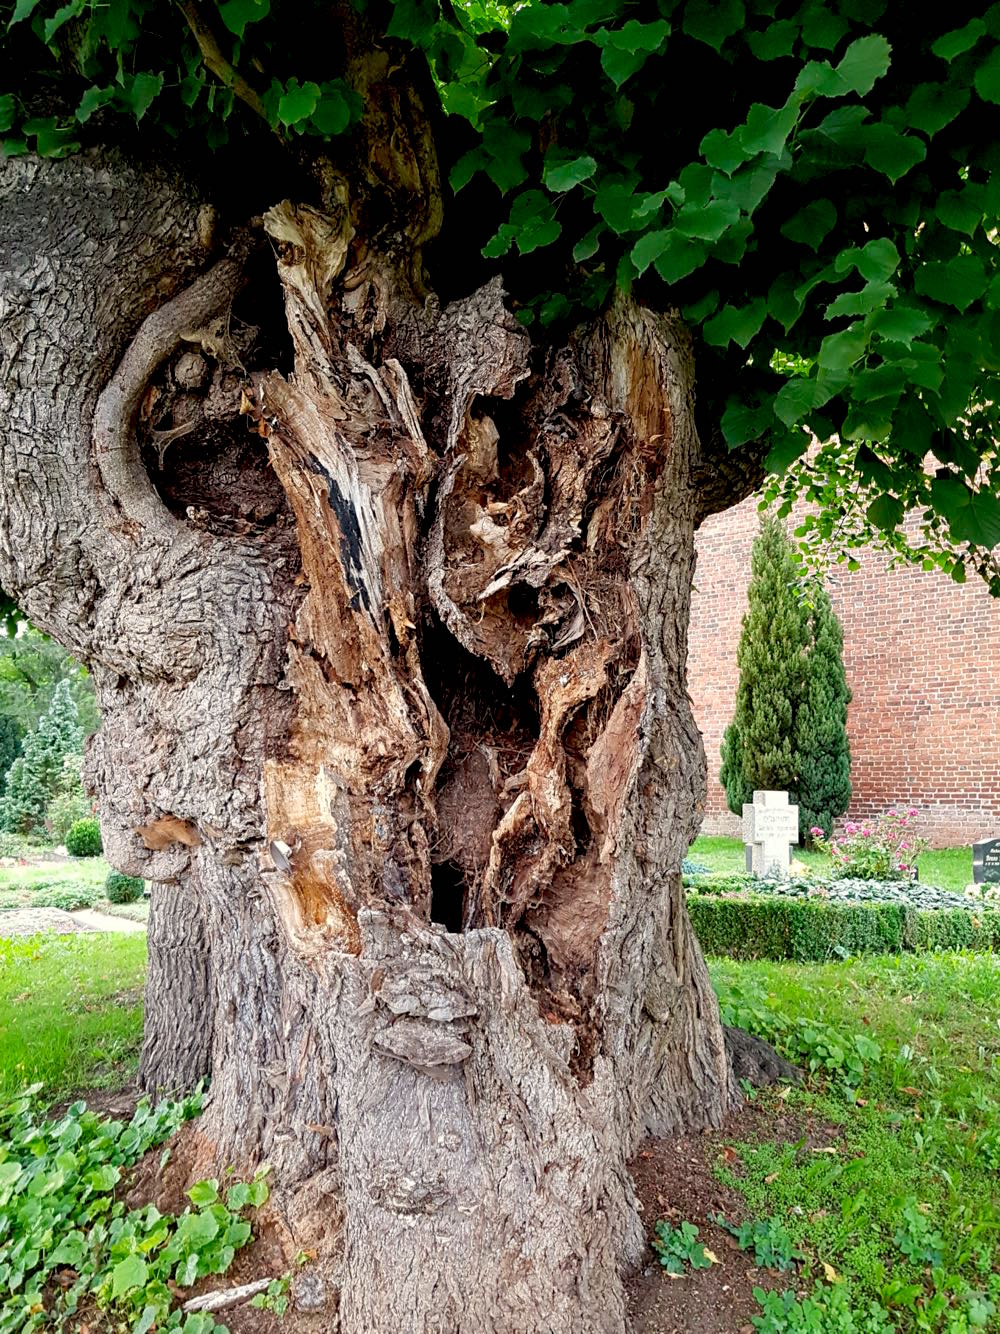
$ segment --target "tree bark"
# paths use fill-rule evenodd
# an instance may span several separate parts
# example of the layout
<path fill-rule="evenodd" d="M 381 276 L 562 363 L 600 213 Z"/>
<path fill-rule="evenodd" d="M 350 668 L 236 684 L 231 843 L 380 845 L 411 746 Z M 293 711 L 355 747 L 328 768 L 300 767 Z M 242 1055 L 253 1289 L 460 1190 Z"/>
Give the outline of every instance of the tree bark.
<path fill-rule="evenodd" d="M 137 1080 L 138 1088 L 153 1097 L 185 1094 L 211 1075 L 214 1013 L 210 956 L 196 887 L 192 875 L 182 880 L 155 883 L 152 890 L 147 936 L 149 962 L 146 979 L 144 1040 Z"/>
<path fill-rule="evenodd" d="M 645 1133 L 718 1125 L 738 1095 L 708 974 L 685 913 L 679 868 L 704 806 L 704 758 L 684 682 L 695 523 L 718 499 L 694 424 L 694 366 L 684 326 L 624 299 L 560 347 L 533 349 L 495 282 L 442 309 L 424 287 L 418 248 L 434 228 L 430 158 L 416 133 L 366 183 L 334 175 L 322 209 L 285 202 L 268 213 L 295 372 L 278 374 L 247 329 L 255 306 L 246 245 L 214 249 L 205 213 L 177 181 L 110 154 L 6 163 L 0 183 L 0 421 L 0 578 L 30 616 L 92 666 L 105 722 L 87 757 L 111 861 L 157 882 L 150 933 L 149 1027 L 140 1076 L 145 1088 L 184 1087 L 209 1068 L 212 1094 L 197 1130 L 203 1156 L 222 1164 L 272 1163 L 293 1245 L 316 1245 L 347 1331 L 534 1331 L 608 1331 L 626 1328 L 621 1272 L 640 1257 L 645 1237 L 625 1163 Z M 376 186 L 397 203 L 388 223 L 358 237 Z"/>

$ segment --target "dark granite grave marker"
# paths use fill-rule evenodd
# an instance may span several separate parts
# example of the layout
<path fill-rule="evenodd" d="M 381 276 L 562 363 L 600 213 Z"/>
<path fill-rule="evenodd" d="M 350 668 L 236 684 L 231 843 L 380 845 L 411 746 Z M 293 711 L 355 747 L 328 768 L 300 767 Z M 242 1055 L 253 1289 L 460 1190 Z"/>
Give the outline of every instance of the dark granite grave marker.
<path fill-rule="evenodd" d="M 988 840 L 973 845 L 973 874 L 975 883 L 1000 883 L 1000 838 Z"/>

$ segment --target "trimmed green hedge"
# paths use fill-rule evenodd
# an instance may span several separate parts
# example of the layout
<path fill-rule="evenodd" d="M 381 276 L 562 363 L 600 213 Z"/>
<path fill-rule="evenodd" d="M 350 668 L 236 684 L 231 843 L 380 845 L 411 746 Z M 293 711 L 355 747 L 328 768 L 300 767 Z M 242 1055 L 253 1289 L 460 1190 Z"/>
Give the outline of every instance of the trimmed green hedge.
<path fill-rule="evenodd" d="M 756 959 L 818 961 L 858 954 L 929 950 L 936 948 L 981 950 L 1000 949 L 1000 913 L 988 911 L 974 913 L 964 909 L 921 910 L 899 903 L 851 903 L 756 896 L 729 898 L 688 894 L 687 904 L 692 923 L 705 953 L 723 955 L 742 960 Z"/>

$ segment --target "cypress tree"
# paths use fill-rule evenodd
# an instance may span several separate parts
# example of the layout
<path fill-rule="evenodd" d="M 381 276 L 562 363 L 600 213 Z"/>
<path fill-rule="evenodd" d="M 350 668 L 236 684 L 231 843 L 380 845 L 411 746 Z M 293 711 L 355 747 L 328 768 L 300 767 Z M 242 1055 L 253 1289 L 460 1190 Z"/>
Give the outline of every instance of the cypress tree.
<path fill-rule="evenodd" d="M 751 579 L 738 653 L 739 681 L 733 718 L 723 737 L 721 778 L 730 810 L 739 815 L 755 789 L 786 790 L 799 809 L 799 837 L 804 845 L 811 841 L 809 830 L 818 826 L 829 836 L 834 819 L 846 811 L 851 797 L 849 744 L 846 726 L 850 694 L 842 660 L 843 634 L 826 590 L 818 586 L 809 606 L 802 597 L 793 547 L 780 521 L 767 516 L 753 547 Z"/>
<path fill-rule="evenodd" d="M 798 592 L 798 578 L 791 545 L 782 524 L 773 516 L 766 516 L 753 548 L 747 611 L 743 619 L 738 653 L 739 681 L 733 718 L 723 737 L 721 777 L 730 810 L 739 815 L 755 789 L 796 791 L 799 773 L 795 723 L 805 688 L 805 668 L 810 636 L 808 612 Z"/>
<path fill-rule="evenodd" d="M 847 729 L 847 712 L 851 697 L 843 662 L 843 632 L 826 590 L 818 587 L 810 614 L 811 646 L 807 660 L 806 687 L 796 721 L 796 746 L 799 756 L 798 800 L 800 812 L 800 829 L 804 836 L 812 827 L 820 827 L 829 838 L 834 819 L 848 810 L 851 796 L 850 751 Z"/>

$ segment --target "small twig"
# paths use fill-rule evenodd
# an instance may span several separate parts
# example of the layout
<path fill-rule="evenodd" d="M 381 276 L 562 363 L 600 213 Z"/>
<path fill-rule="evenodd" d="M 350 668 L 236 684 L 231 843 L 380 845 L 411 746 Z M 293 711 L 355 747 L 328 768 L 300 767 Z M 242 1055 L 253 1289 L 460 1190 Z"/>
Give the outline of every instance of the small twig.
<path fill-rule="evenodd" d="M 195 0 L 179 0 L 179 7 L 199 47 L 204 65 L 212 73 L 241 100 L 263 119 L 269 121 L 260 97 L 256 91 L 225 57 L 214 34 L 200 13 Z"/>
<path fill-rule="evenodd" d="M 268 1277 L 239 1286 L 200 1295 L 187 1301 L 181 1309 L 186 1313 L 200 1311 L 213 1312 L 229 1308 L 265 1291 L 274 1280 Z"/>

